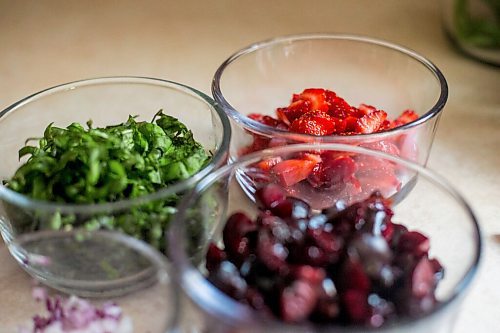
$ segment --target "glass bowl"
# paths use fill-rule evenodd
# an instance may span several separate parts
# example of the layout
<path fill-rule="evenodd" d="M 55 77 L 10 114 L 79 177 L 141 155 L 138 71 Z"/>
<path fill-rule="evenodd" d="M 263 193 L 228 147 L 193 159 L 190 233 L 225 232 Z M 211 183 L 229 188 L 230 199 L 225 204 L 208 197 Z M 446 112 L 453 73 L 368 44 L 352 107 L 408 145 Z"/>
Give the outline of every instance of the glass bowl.
<path fill-rule="evenodd" d="M 113 223 L 120 225 L 119 229 L 144 240 L 163 253 L 165 249 L 165 227 L 174 211 L 178 197 L 214 168 L 226 163 L 230 134 L 230 126 L 226 115 L 210 98 L 198 91 L 178 83 L 158 79 L 135 77 L 112 77 L 93 79 L 64 84 L 42 91 L 17 102 L 0 113 L 0 154 L 3 160 L 0 170 L 0 179 L 5 180 L 11 177 L 23 161 L 18 159 L 18 150 L 24 146 L 27 138 L 42 136 L 48 124 L 65 127 L 74 122 L 84 124 L 91 118 L 94 127 L 124 123 L 130 115 L 137 116 L 139 121 L 145 120 L 150 121 L 159 110 L 177 118 L 193 132 L 194 137 L 212 156 L 210 162 L 190 178 L 172 184 L 155 192 L 132 199 L 100 204 L 80 204 L 58 203 L 31 199 L 0 184 L 0 231 L 11 253 L 27 272 L 54 288 L 79 295 L 103 295 L 125 293 L 146 284 L 149 275 L 148 262 L 141 259 L 141 255 L 122 247 L 122 243 L 112 241 L 91 232 L 99 229 L 108 230 Z M 42 265 L 44 258 L 51 258 L 51 265 Z"/>
<path fill-rule="evenodd" d="M 236 212 L 243 212 L 252 219 L 259 213 L 254 198 L 248 191 L 243 191 L 237 179 L 242 175 L 249 175 L 251 179 L 256 179 L 255 165 L 270 158 L 285 158 L 290 155 L 308 153 L 313 150 L 327 151 L 362 156 L 367 160 L 391 163 L 404 173 L 416 174 L 418 180 L 413 190 L 401 200 L 393 203 L 393 221 L 404 224 L 411 231 L 421 232 L 430 239 L 429 257 L 437 258 L 444 268 L 444 276 L 436 290 L 437 304 L 416 317 L 401 317 L 374 330 L 378 332 L 450 332 L 459 306 L 476 272 L 481 252 L 481 242 L 479 226 L 471 209 L 461 196 L 443 179 L 419 165 L 388 154 L 351 145 L 333 144 L 300 144 L 268 149 L 245 156 L 239 161 L 216 170 L 201 181 L 181 202 L 168 235 L 170 240 L 169 250 L 176 276 L 182 286 L 183 292 L 191 300 L 192 316 L 189 321 L 182 324 L 193 332 L 365 332 L 371 330 L 363 326 L 322 325 L 312 324 L 287 324 L 259 313 L 249 306 L 238 302 L 218 289 L 206 279 L 205 258 L 209 243 L 222 244 L 222 233 L 227 218 Z M 340 191 L 331 203 L 336 210 L 342 202 L 351 199 Z M 294 192 L 293 195 L 314 205 L 309 193 Z M 394 197 L 395 190 L 382 190 L 383 197 Z M 266 178 L 268 182 L 283 185 L 279 181 Z M 238 268 L 242 272 L 249 267 L 243 264 Z M 311 221 L 307 228 L 315 228 Z M 194 238 L 193 230 L 198 230 Z M 299 208 L 296 214 L 301 215 Z"/>
<path fill-rule="evenodd" d="M 59 307 L 65 314 L 66 325 L 84 326 L 94 312 L 88 308 L 90 302 L 98 312 L 108 314 L 103 318 L 117 318 L 115 305 L 121 309 L 121 326 L 120 332 L 140 332 L 163 333 L 176 332 L 177 320 L 179 316 L 179 293 L 170 277 L 171 266 L 166 262 L 164 255 L 142 241 L 119 232 L 103 231 L 96 231 L 93 237 L 105 239 L 140 254 L 143 259 L 148 261 L 152 275 L 147 287 L 124 296 L 115 296 L 109 295 L 104 299 L 77 299 L 70 295 L 65 295 L 36 285 L 31 293 L 27 288 L 25 295 L 20 295 L 20 299 L 30 303 L 40 303 L 35 307 L 29 306 L 35 313 L 43 318 L 55 317 L 61 321 L 61 313 L 57 314 L 53 309 Z M 27 328 L 27 332 L 37 331 L 29 328 L 34 324 L 33 319 L 20 322 L 7 321 L 3 323 L 9 327 L 16 325 Z M 29 300 L 30 294 L 36 300 Z"/>
<path fill-rule="evenodd" d="M 427 59 L 413 51 L 397 45 L 368 37 L 328 34 L 313 34 L 281 37 L 253 44 L 235 53 L 222 63 L 214 75 L 212 89 L 214 99 L 221 105 L 232 121 L 233 135 L 230 150 L 230 159 L 235 159 L 256 147 L 269 147 L 291 143 L 321 142 L 359 145 L 393 154 L 424 165 L 427 160 L 441 112 L 447 100 L 448 92 L 446 80 L 438 68 Z M 287 106 L 293 93 L 301 93 L 305 88 L 320 88 L 332 90 L 354 107 L 365 103 L 387 112 L 389 119 L 394 120 L 406 109 L 411 109 L 418 114 L 418 119 L 399 127 L 378 133 L 343 136 L 339 135 L 319 136 L 291 133 L 286 130 L 265 125 L 248 117 L 252 113 L 274 116 L 277 108 Z"/>
<path fill-rule="evenodd" d="M 494 1 L 478 0 L 441 0 L 441 8 L 444 28 L 449 38 L 463 53 L 483 62 L 493 65 L 500 66 L 500 4 Z"/>

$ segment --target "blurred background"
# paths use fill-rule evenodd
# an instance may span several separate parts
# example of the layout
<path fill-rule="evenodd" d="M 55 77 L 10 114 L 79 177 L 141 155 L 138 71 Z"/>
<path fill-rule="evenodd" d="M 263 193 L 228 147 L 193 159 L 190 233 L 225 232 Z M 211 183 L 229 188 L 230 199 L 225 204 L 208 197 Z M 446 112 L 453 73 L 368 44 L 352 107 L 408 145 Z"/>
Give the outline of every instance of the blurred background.
<path fill-rule="evenodd" d="M 50 1 L 0 0 L 0 110 L 18 100 L 37 91 L 60 83 L 99 76 L 126 75 L 148 76 L 176 81 L 190 85 L 210 95 L 210 86 L 213 73 L 230 54 L 252 43 L 278 35 L 317 32 L 360 34 L 383 39 L 411 48 L 434 62 L 448 80 L 450 94 L 430 157 L 429 166 L 452 181 L 471 203 L 477 212 L 484 231 L 485 255 L 481 271 L 459 315 L 456 332 L 464 333 L 474 329 L 479 332 L 497 332 L 500 320 L 496 312 L 500 299 L 498 280 L 500 273 L 500 207 L 498 203 L 500 190 L 500 68 L 473 60 L 457 50 L 444 32 L 440 0 L 388 0 L 322 1 L 266 0 L 98 1 Z M 9 256 L 4 246 L 0 244 L 0 318 L 25 318 L 31 315 L 22 308 L 20 293 L 30 287 L 29 279 Z"/>

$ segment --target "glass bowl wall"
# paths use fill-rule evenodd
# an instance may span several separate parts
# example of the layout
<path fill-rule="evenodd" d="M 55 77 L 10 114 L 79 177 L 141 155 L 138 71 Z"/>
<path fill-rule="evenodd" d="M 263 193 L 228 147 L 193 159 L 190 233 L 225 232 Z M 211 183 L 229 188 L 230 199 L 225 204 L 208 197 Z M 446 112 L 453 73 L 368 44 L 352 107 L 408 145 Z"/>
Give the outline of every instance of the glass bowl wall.
<path fill-rule="evenodd" d="M 436 294 L 440 303 L 424 316 L 417 318 L 404 318 L 375 330 L 379 332 L 450 332 L 459 306 L 476 271 L 480 256 L 481 246 L 479 226 L 471 209 L 461 196 L 443 179 L 418 165 L 390 155 L 349 145 L 329 144 L 310 144 L 306 145 L 292 145 L 265 150 L 245 156 L 239 161 L 219 169 L 201 181 L 191 193 L 183 198 L 169 233 L 170 243 L 170 253 L 177 277 L 185 295 L 191 300 L 192 317 L 182 324 L 193 332 L 365 332 L 369 330 L 365 327 L 298 325 L 288 325 L 261 315 L 247 305 L 239 303 L 226 295 L 205 279 L 206 272 L 204 259 L 209 241 L 221 245 L 222 233 L 226 219 L 235 212 L 243 212 L 252 218 L 258 213 L 252 192 L 242 188 L 240 178 L 252 179 L 261 184 L 277 182 L 282 185 L 278 178 L 269 177 L 269 173 L 255 167 L 271 158 L 285 159 L 311 152 L 331 152 L 362 157 L 367 161 L 381 165 L 388 163 L 396 167 L 400 175 L 414 175 L 417 180 L 413 190 L 402 196 L 397 195 L 413 177 L 400 177 L 401 187 L 387 187 L 381 192 L 385 197 L 400 198 L 394 202 L 394 221 L 406 225 L 408 229 L 418 231 L 428 236 L 431 244 L 430 256 L 438 259 L 445 268 L 444 279 L 439 283 Z M 348 190 L 328 192 L 332 205 L 341 200 L 349 202 L 352 198 Z M 311 196 L 311 191 L 292 190 L 288 193 L 307 201 L 314 207 L 316 199 Z M 370 195 L 369 190 L 360 195 L 355 200 L 361 200 Z M 362 189 L 372 189 L 368 186 Z"/>
<path fill-rule="evenodd" d="M 226 115 L 210 98 L 198 91 L 178 83 L 156 79 L 136 77 L 113 77 L 85 80 L 61 85 L 42 91 L 17 102 L 0 113 L 0 153 L 3 162 L 0 166 L 0 180 L 9 179 L 24 160 L 18 160 L 18 152 L 28 138 L 41 137 L 49 123 L 63 128 L 74 122 L 84 124 L 91 119 L 94 127 L 124 123 L 130 115 L 137 116 L 137 121 L 151 121 L 159 110 L 180 120 L 193 132 L 194 137 L 212 156 L 211 161 L 191 178 L 178 182 L 156 192 L 133 199 L 101 204 L 69 204 L 33 200 L 0 184 L 0 230 L 9 250 L 25 270 L 54 288 L 84 295 L 102 295 L 129 291 L 139 286 L 149 274 L 140 256 L 116 243 L 91 233 L 96 230 L 109 230 L 111 225 L 127 234 L 141 238 L 160 251 L 165 249 L 165 229 L 179 197 L 210 171 L 226 163 L 230 134 L 230 126 Z M 47 266 L 36 264 L 46 258 L 50 258 L 52 265 Z M 147 227 L 136 228 L 141 223 Z"/>
<path fill-rule="evenodd" d="M 439 69 L 428 60 L 415 52 L 395 44 L 367 37 L 329 34 L 314 34 L 281 37 L 251 45 L 237 52 L 224 61 L 214 75 L 212 89 L 214 98 L 231 118 L 233 133 L 229 156 L 234 160 L 246 152 L 256 136 L 260 138 L 264 146 L 270 147 L 290 143 L 322 142 L 360 145 L 394 154 L 421 164 L 426 163 L 441 113 L 447 100 L 448 90 L 446 81 Z M 389 119 L 394 119 L 406 109 L 412 109 L 419 115 L 418 119 L 408 124 L 382 133 L 347 136 L 334 135 L 321 137 L 292 133 L 264 125 L 247 117 L 252 113 L 275 116 L 276 108 L 288 105 L 293 94 L 302 92 L 305 88 L 322 88 L 334 91 L 351 105 L 356 106 L 365 103 L 386 111 Z M 397 146 L 397 151 L 387 149 L 387 142 Z"/>

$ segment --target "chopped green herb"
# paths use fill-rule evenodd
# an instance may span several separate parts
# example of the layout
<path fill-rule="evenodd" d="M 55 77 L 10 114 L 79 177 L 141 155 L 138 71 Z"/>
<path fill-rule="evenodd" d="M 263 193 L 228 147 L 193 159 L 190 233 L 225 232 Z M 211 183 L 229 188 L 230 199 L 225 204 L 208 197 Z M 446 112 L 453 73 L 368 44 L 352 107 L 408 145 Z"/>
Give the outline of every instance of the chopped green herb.
<path fill-rule="evenodd" d="M 457 34 L 459 39 L 477 47 L 496 49 L 500 48 L 500 0 L 483 0 L 479 1 L 461 0 L 456 0 L 454 11 Z M 471 6 L 483 7 L 480 15 L 471 11 Z"/>
<path fill-rule="evenodd" d="M 210 156 L 200 144 L 196 142 L 191 131 L 177 119 L 163 113 L 160 109 L 151 122 L 139 122 L 131 115 L 125 123 L 101 128 L 94 128 L 91 120 L 86 123 L 87 128 L 75 122 L 64 128 L 55 127 L 52 123 L 45 129 L 43 137 L 38 140 L 38 146 L 27 145 L 19 150 L 19 158 L 28 156 L 27 161 L 17 170 L 12 178 L 4 182 L 10 189 L 36 199 L 54 202 L 84 204 L 103 203 L 139 197 L 193 176 L 209 162 Z M 36 230 L 45 228 L 69 230 L 76 224 L 90 231 L 98 228 L 119 229 L 133 236 L 147 241 L 156 247 L 162 249 L 165 228 L 179 198 L 175 195 L 168 198 L 134 207 L 126 213 L 112 216 L 94 216 L 83 221 L 79 218 L 62 216 L 58 213 L 52 216 L 48 222 L 36 223 L 32 228 Z"/>

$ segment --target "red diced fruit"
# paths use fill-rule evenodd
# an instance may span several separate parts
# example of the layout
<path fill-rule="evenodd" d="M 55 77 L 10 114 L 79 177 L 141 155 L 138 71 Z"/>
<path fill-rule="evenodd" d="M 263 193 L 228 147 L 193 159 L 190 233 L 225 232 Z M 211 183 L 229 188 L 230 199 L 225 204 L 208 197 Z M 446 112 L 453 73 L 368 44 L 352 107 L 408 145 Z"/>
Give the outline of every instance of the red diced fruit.
<path fill-rule="evenodd" d="M 340 183 L 346 182 L 352 178 L 357 170 L 357 166 L 353 159 L 349 156 L 332 152 L 327 152 L 322 155 L 322 163 L 315 166 L 308 178 L 309 182 L 315 187 L 331 187 Z"/>
<path fill-rule="evenodd" d="M 208 279 L 219 289 L 234 299 L 248 305 L 267 316 L 275 316 L 284 321 L 292 323 L 353 324 L 375 328 L 391 324 L 392 320 L 402 317 L 417 317 L 432 311 L 439 303 L 435 294 L 436 288 L 444 276 L 444 270 L 438 259 L 429 259 L 430 240 L 423 234 L 392 222 L 391 201 L 375 191 L 365 199 L 348 206 L 340 201 L 319 213 L 315 213 L 306 201 L 285 195 L 285 190 L 276 184 L 271 183 L 255 191 L 255 195 L 260 211 L 254 221 L 243 213 L 235 213 L 229 217 L 223 231 L 224 250 L 212 243 L 208 247 L 206 258 Z M 329 164 L 334 169 L 339 160 L 349 161 L 353 156 L 330 152 L 321 154 L 321 164 Z M 317 154 L 306 155 L 302 154 L 295 161 L 317 164 Z M 291 160 L 285 160 L 274 167 Z M 340 175 L 340 183 L 345 175 Z"/>
<path fill-rule="evenodd" d="M 281 122 L 278 120 L 270 116 L 258 114 L 249 114 L 248 117 L 265 125 L 276 128 Z"/>
<path fill-rule="evenodd" d="M 374 150 L 378 150 L 392 155 L 399 156 L 400 154 L 399 148 L 393 143 L 391 141 L 385 140 L 381 140 L 379 141 L 361 144 L 363 145 L 360 146 Z"/>
<path fill-rule="evenodd" d="M 347 134 L 350 135 L 350 134 L 354 135 L 359 134 L 355 131 L 357 131 L 358 123 L 358 118 L 353 116 L 347 116 L 344 121 L 345 125 L 345 129 L 343 134 Z"/>
<path fill-rule="evenodd" d="M 279 157 L 274 157 L 272 158 L 267 158 L 257 163 L 257 167 L 265 171 L 269 171 L 271 168 L 283 160 Z"/>
<path fill-rule="evenodd" d="M 329 104 L 328 113 L 330 115 L 337 118 L 344 119 L 349 116 L 353 114 L 353 109 L 345 100 L 338 96 L 333 92 L 327 90 L 325 94 L 327 103 Z"/>
<path fill-rule="evenodd" d="M 362 116 L 370 114 L 378 110 L 374 107 L 370 105 L 364 104 L 360 104 L 360 105 L 358 108 L 358 114 Z"/>
<path fill-rule="evenodd" d="M 215 243 L 210 243 L 207 251 L 206 260 L 206 267 L 208 271 L 211 271 L 218 267 L 221 262 L 227 259 L 226 253 L 221 249 L 214 244 Z"/>
<path fill-rule="evenodd" d="M 304 201 L 300 199 L 296 198 L 290 198 L 290 197 L 276 205 L 271 209 L 273 213 L 282 218 L 289 218 L 298 219 L 305 218 L 309 217 L 310 211 L 310 206 Z"/>
<path fill-rule="evenodd" d="M 287 187 L 294 185 L 299 182 L 307 178 L 313 169 L 316 164 L 314 161 L 308 160 L 290 159 L 281 162 L 274 166 L 271 171 L 278 179 L 280 183 Z"/>
<path fill-rule="evenodd" d="M 290 131 L 297 133 L 319 136 L 332 135 L 336 130 L 334 119 L 325 113 L 315 111 L 311 111 L 304 114 L 298 118 L 293 121 L 290 126 Z"/>
<path fill-rule="evenodd" d="M 354 289 L 350 289 L 341 295 L 345 310 L 351 322 L 357 324 L 363 324 L 370 315 L 369 309 L 367 301 L 367 295 L 363 292 L 359 290 Z"/>
<path fill-rule="evenodd" d="M 383 111 L 376 110 L 363 116 L 357 120 L 357 123 L 355 129 L 357 133 L 362 134 L 368 134 L 377 132 L 382 125 L 385 120 L 386 120 L 387 114 Z"/>
<path fill-rule="evenodd" d="M 279 240 L 275 238 L 271 231 L 262 228 L 259 232 L 256 249 L 256 253 L 259 259 L 269 270 L 274 271 L 279 271 L 287 266 L 286 259 L 288 255 L 288 251 Z"/>
<path fill-rule="evenodd" d="M 302 93 L 298 95 L 294 95 L 293 102 L 295 102 L 298 100 L 304 100 L 310 102 L 310 111 L 316 111 L 327 112 L 329 108 L 329 104 L 327 103 L 326 96 L 326 91 L 323 89 L 311 88 L 309 89 L 305 89 Z"/>
<path fill-rule="evenodd" d="M 414 231 L 409 231 L 401 236 L 398 243 L 398 250 L 401 252 L 407 252 L 412 254 L 418 258 L 423 256 L 427 254 L 430 248 L 430 242 L 428 238 L 422 234 L 418 232 Z"/>
<path fill-rule="evenodd" d="M 301 159 L 313 161 L 313 162 L 318 163 L 322 162 L 322 159 L 320 155 L 315 153 L 304 153 L 300 154 Z"/>
<path fill-rule="evenodd" d="M 288 107 L 282 108 L 277 108 L 277 116 L 281 121 L 287 125 L 290 125 L 293 121 L 301 116 L 306 113 L 310 111 L 310 102 L 305 100 L 298 100 L 291 103 Z"/>
<path fill-rule="evenodd" d="M 434 288 L 435 281 L 434 276 L 435 272 L 432 264 L 427 257 L 422 257 L 415 267 L 412 276 L 411 286 L 413 295 L 418 298 L 422 298 L 428 295 L 433 292 Z"/>
<path fill-rule="evenodd" d="M 290 105 L 276 109 L 277 118 L 259 114 L 252 114 L 248 116 L 261 123 L 281 131 L 287 131 L 316 137 L 333 135 L 346 136 L 377 133 L 390 130 L 418 119 L 417 113 L 412 110 L 405 110 L 400 116 L 393 120 L 389 119 L 387 113 L 373 105 L 361 104 L 357 107 L 351 105 L 333 91 L 320 88 L 309 88 L 297 94 L 293 94 Z M 273 174 L 273 170 L 279 170 L 282 177 L 277 177 L 285 184 L 293 185 L 307 178 L 309 189 L 303 189 L 313 191 L 319 188 L 337 196 L 341 195 L 353 199 L 360 198 L 363 194 L 368 195 L 373 191 L 379 190 L 388 195 L 400 189 L 401 184 L 398 178 L 396 168 L 387 161 L 363 166 L 365 158 L 360 154 L 356 156 L 351 156 L 353 163 L 358 169 L 350 176 L 335 172 L 335 168 L 328 167 L 317 161 L 315 165 L 306 162 L 302 163 L 305 170 L 299 172 L 296 168 L 300 162 L 292 161 L 285 172 L 276 160 L 264 161 L 257 165 L 264 173 Z M 381 151 L 415 161 L 419 160 L 416 137 L 410 133 L 406 133 L 388 137 L 384 140 L 360 143 L 360 145 L 372 149 Z M 239 151 L 242 155 L 272 147 L 282 146 L 302 140 L 292 136 L 282 136 L 268 137 L 253 133 L 249 133 L 254 137 L 253 143 Z M 322 208 L 328 203 L 327 199 L 318 201 L 318 208 Z M 315 141 L 314 137 L 301 141 Z M 292 158 L 296 160 L 309 158 Z"/>
<path fill-rule="evenodd" d="M 286 194 L 282 187 L 276 184 L 271 183 L 258 189 L 255 194 L 255 197 L 260 207 L 266 209 L 271 209 L 278 205 L 286 200 Z"/>
<path fill-rule="evenodd" d="M 301 279 L 307 281 L 312 285 L 319 285 L 326 277 L 326 271 L 322 268 L 313 267 L 309 265 L 300 265 L 292 269 L 291 274 L 297 279 Z"/>
<path fill-rule="evenodd" d="M 223 238 L 226 251 L 229 255 L 237 260 L 243 259 L 247 255 L 249 254 L 249 244 L 250 240 L 247 236 L 248 233 L 257 229 L 256 223 L 243 213 L 237 212 L 230 216 L 223 231 Z"/>
<path fill-rule="evenodd" d="M 357 290 L 367 295 L 371 288 L 371 282 L 363 267 L 361 263 L 353 260 L 349 258 L 344 264 L 341 270 L 341 285 L 343 289 L 351 290 Z"/>
<path fill-rule="evenodd" d="M 405 110 L 402 114 L 391 123 L 391 128 L 395 128 L 417 120 L 419 117 L 417 113 L 412 110 Z"/>
<path fill-rule="evenodd" d="M 285 322 L 300 322 L 306 319 L 311 314 L 315 307 L 318 297 L 316 290 L 309 282 L 300 279 L 293 282 L 291 286 L 285 288 L 282 293 L 281 298 L 281 316 Z"/>

